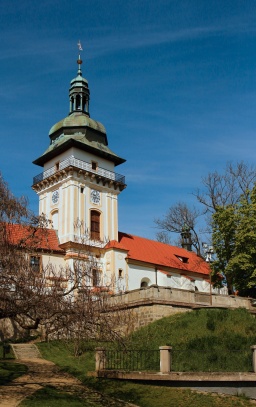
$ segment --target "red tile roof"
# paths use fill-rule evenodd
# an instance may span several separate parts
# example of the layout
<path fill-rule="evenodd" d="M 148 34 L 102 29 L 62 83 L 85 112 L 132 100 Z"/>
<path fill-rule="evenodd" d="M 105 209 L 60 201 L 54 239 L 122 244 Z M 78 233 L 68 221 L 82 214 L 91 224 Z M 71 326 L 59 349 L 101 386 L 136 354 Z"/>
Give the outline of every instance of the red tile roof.
<path fill-rule="evenodd" d="M 148 239 L 119 232 L 118 241 L 110 241 L 105 248 L 115 248 L 128 251 L 127 258 L 130 259 L 148 263 L 158 266 L 163 266 L 181 270 L 199 273 L 206 275 L 208 275 L 210 270 L 209 265 L 199 256 L 197 254 L 178 247 Z"/>
<path fill-rule="evenodd" d="M 42 250 L 63 252 L 59 245 L 58 237 L 56 231 L 52 229 L 36 228 L 30 226 L 26 226 L 18 224 L 6 224 L 6 230 L 9 242 L 13 245 L 36 250 L 40 249 Z"/>

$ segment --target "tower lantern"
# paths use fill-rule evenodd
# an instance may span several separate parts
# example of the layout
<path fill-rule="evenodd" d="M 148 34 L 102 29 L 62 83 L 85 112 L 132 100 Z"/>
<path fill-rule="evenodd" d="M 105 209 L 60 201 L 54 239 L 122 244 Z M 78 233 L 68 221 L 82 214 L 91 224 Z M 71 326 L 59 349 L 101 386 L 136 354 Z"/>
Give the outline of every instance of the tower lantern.
<path fill-rule="evenodd" d="M 78 66 L 78 70 L 76 78 L 73 79 L 70 84 L 69 95 L 70 105 L 70 109 L 69 114 L 71 114 L 75 112 L 81 112 L 89 116 L 89 105 L 90 93 L 87 80 L 86 79 L 82 77 L 82 69 L 81 71 L 82 60 L 79 54 L 79 57 L 77 61 Z"/>

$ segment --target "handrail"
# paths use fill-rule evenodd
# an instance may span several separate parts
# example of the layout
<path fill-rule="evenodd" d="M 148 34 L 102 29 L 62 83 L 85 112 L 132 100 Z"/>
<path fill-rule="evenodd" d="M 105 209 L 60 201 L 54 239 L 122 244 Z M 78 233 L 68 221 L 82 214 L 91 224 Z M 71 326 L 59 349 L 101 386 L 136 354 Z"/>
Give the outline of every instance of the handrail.
<path fill-rule="evenodd" d="M 125 176 L 122 175 L 103 168 L 99 167 L 95 170 L 92 168 L 92 164 L 75 158 L 74 156 L 71 156 L 66 159 L 60 162 L 58 166 L 54 166 L 43 172 L 33 177 L 33 185 L 34 185 L 41 181 L 70 166 L 78 168 L 103 177 L 113 181 L 118 182 L 125 185 Z"/>

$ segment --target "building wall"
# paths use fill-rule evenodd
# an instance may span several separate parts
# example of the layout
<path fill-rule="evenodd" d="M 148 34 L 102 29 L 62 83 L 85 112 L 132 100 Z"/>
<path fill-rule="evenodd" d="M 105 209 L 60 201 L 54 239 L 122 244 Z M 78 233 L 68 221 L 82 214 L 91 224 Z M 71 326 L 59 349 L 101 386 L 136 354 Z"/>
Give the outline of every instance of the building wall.
<path fill-rule="evenodd" d="M 72 156 L 73 156 L 77 159 L 90 163 L 93 161 L 97 162 L 99 167 L 106 169 L 110 171 L 115 171 L 115 168 L 114 163 L 110 162 L 110 161 L 91 153 L 85 152 L 87 151 L 80 150 L 77 148 L 73 147 L 60 154 L 56 157 L 48 161 L 44 166 L 44 171 L 45 171 L 53 167 L 59 162 L 63 161 L 68 158 Z"/>
<path fill-rule="evenodd" d="M 60 254 L 42 254 L 42 263 L 43 267 L 47 267 L 47 265 L 52 264 L 50 265 L 54 267 L 58 270 L 61 267 L 65 267 L 66 265 L 66 263 L 64 259 L 64 255 Z"/>
<path fill-rule="evenodd" d="M 126 287 L 122 290 L 134 290 L 140 288 L 144 282 L 148 286 L 155 284 L 159 286 L 168 287 L 184 290 L 189 290 L 209 293 L 211 288 L 209 282 L 207 280 L 208 276 L 201 277 L 201 275 L 197 276 L 193 272 L 193 278 L 182 275 L 182 270 L 179 274 L 178 270 L 169 269 L 167 273 L 160 270 L 152 265 L 148 264 L 143 265 L 143 263 L 137 264 L 128 259 L 127 258 L 127 252 L 120 250 L 114 249 L 108 251 L 105 257 L 106 259 L 107 270 L 112 270 L 113 275 L 115 276 L 115 281 L 118 277 L 118 270 L 125 270 L 125 280 L 121 286 Z M 223 294 L 227 294 L 225 288 L 219 292 Z M 212 289 L 216 294 L 218 290 Z"/>
<path fill-rule="evenodd" d="M 108 186 L 104 186 L 102 183 L 98 183 L 93 179 L 82 176 L 76 171 L 72 171 L 61 180 L 48 186 L 43 190 L 38 193 L 39 197 L 39 214 L 45 214 L 47 218 L 53 222 L 58 231 L 58 235 L 61 243 L 69 241 L 76 241 L 80 233 L 78 228 L 74 226 L 78 223 L 83 225 L 83 231 L 90 228 L 90 211 L 94 209 L 98 211 L 101 215 L 101 220 L 100 237 L 102 241 L 118 239 L 118 195 L 120 191 Z M 100 201 L 98 204 L 91 202 L 91 190 L 96 190 L 100 192 Z M 52 200 L 53 192 L 57 190 L 59 193 L 59 199 L 55 204 Z"/>

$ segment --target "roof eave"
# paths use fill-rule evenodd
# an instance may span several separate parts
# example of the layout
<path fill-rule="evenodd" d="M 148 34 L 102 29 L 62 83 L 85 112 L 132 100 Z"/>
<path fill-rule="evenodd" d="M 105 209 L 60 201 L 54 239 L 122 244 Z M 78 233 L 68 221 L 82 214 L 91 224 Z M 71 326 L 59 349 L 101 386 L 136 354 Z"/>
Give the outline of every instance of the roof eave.
<path fill-rule="evenodd" d="M 58 146 L 54 149 L 43 155 L 33 161 L 33 164 L 43 167 L 45 163 L 59 155 L 60 153 L 64 152 L 71 147 L 77 147 L 84 151 L 90 152 L 95 154 L 101 157 L 106 158 L 114 162 L 115 166 L 119 165 L 125 162 L 126 160 L 118 156 L 113 155 L 105 151 L 84 144 L 78 141 L 73 139 L 70 139 Z"/>
<path fill-rule="evenodd" d="M 188 273 L 205 276 L 210 275 L 206 272 L 201 271 L 203 270 L 194 270 L 186 268 L 179 268 L 176 266 L 169 265 L 158 263 L 147 262 L 144 260 L 136 259 L 128 256 L 126 257 L 126 261 L 129 263 L 131 263 L 139 265 L 145 265 L 148 267 L 160 269 L 160 268 L 165 270 L 166 271 L 171 271 L 169 270 L 176 271 L 179 275 L 182 271 L 182 273 Z"/>

